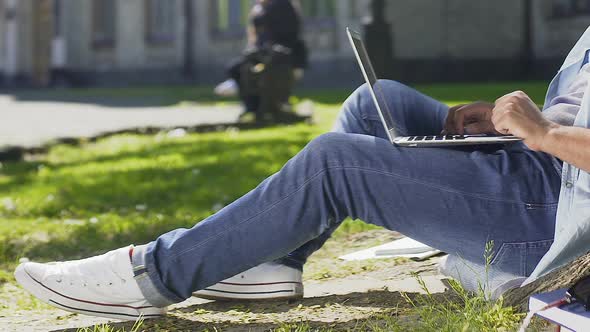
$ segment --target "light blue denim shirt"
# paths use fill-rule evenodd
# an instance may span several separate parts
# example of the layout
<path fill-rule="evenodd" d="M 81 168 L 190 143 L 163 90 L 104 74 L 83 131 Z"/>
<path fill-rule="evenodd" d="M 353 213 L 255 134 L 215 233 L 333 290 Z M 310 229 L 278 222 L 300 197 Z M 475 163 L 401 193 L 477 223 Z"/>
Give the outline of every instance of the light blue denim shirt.
<path fill-rule="evenodd" d="M 482 287 L 489 293 L 491 298 L 497 298 L 509 289 L 528 283 L 572 261 L 578 257 L 590 251 L 590 174 L 564 162 L 562 169 L 562 185 L 556 219 L 556 227 L 554 241 L 549 250 L 541 260 L 529 278 L 516 275 L 492 268 L 488 270 L 485 265 L 465 261 L 456 255 L 450 255 L 440 263 L 440 273 L 458 279 L 466 290 L 477 291 Z M 551 106 L 556 97 L 568 94 L 570 87 L 575 80 L 581 80 L 580 75 L 590 75 L 586 72 L 580 71 L 587 59 L 590 47 L 590 26 L 567 57 L 562 67 L 549 86 L 545 102 L 544 111 Z M 590 83 L 586 88 L 573 125 L 590 129 Z"/>
<path fill-rule="evenodd" d="M 533 273 L 524 283 L 528 283 L 568 263 L 590 251 L 590 173 L 564 162 L 562 174 L 562 185 L 556 219 L 556 226 L 554 243 L 539 263 Z M 557 96 L 564 94 L 578 74 L 588 56 L 590 48 L 590 28 L 588 28 L 569 54 L 557 75 L 550 84 L 545 102 L 546 107 Z M 587 85 L 577 117 L 573 126 L 590 128 L 590 85 Z"/>

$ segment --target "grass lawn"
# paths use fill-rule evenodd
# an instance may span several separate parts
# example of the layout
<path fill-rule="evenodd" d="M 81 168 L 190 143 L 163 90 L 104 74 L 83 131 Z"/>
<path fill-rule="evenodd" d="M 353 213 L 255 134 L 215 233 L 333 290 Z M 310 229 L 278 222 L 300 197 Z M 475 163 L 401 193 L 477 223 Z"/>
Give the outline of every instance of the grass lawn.
<path fill-rule="evenodd" d="M 308 98 L 317 102 L 317 123 L 312 126 L 303 124 L 238 132 L 234 131 L 200 134 L 190 134 L 180 138 L 168 138 L 164 135 L 118 135 L 75 146 L 65 145 L 52 146 L 46 155 L 32 156 L 23 162 L 7 162 L 0 165 L 0 283 L 14 283 L 12 272 L 21 257 L 42 261 L 79 258 L 132 243 L 139 244 L 146 243 L 165 231 L 180 227 L 189 227 L 230 203 L 256 186 L 262 180 L 280 169 L 285 162 L 303 148 L 311 139 L 329 129 L 337 113 L 339 105 L 350 92 L 342 90 L 326 91 L 303 91 L 298 92 L 298 98 Z M 138 98 L 155 95 L 167 105 L 189 102 L 220 102 L 209 94 L 209 88 L 181 87 L 167 88 L 149 87 L 128 89 L 87 89 L 23 93 L 22 96 L 52 99 L 82 98 L 89 96 L 100 98 Z M 524 83 L 472 84 L 455 84 L 419 86 L 420 90 L 449 104 L 480 100 L 494 101 L 498 96 L 520 88 L 530 94 L 537 103 L 543 103 L 545 83 Z M 347 221 L 337 235 L 369 229 L 370 227 L 359 221 Z"/>

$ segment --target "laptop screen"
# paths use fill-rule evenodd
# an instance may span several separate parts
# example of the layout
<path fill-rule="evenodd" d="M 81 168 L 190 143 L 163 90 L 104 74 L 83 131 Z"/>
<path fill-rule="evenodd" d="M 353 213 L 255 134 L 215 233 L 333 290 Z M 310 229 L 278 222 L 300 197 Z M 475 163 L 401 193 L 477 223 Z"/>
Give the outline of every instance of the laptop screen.
<path fill-rule="evenodd" d="M 374 101 L 384 125 L 387 130 L 391 142 L 397 135 L 398 130 L 391 116 L 391 111 L 388 104 L 385 100 L 382 90 L 383 89 L 377 77 L 369 57 L 363 41 L 359 33 L 349 29 L 346 30 L 351 43 L 355 51 L 356 56 L 364 76 L 367 82 L 371 87 L 373 94 Z"/>

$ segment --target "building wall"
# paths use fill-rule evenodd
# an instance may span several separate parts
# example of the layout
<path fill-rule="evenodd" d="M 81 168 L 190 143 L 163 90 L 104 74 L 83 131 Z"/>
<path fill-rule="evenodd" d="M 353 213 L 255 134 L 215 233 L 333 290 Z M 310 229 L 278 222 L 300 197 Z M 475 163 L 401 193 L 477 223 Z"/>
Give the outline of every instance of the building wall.
<path fill-rule="evenodd" d="M 32 20 L 32 3 L 29 1 L 18 1 L 16 8 L 16 25 L 18 42 L 18 49 L 14 52 L 16 55 L 16 67 L 15 80 L 20 81 L 25 80 L 27 76 L 30 76 L 33 70 L 33 44 L 32 27 L 33 29 Z"/>
<path fill-rule="evenodd" d="M 556 18 L 554 8 L 555 3 L 573 3 L 573 0 L 531 0 L 532 14 L 532 59 L 527 59 L 528 50 L 525 35 L 526 10 L 525 1 L 499 0 L 488 2 L 461 0 L 415 0 L 411 2 L 388 2 L 388 19 L 393 23 L 396 72 L 401 80 L 426 81 L 452 81 L 521 79 L 525 78 L 548 79 L 555 73 L 564 57 L 575 42 L 590 24 L 590 13 L 575 13 L 567 17 Z"/>
<path fill-rule="evenodd" d="M 62 12 L 58 23 L 65 42 L 65 61 L 63 69 L 76 84 L 105 84 L 154 82 L 163 84 L 183 81 L 182 71 L 185 60 L 185 43 L 186 15 L 191 15 L 194 26 L 191 45 L 195 72 L 193 77 L 199 82 L 212 83 L 224 78 L 224 68 L 228 61 L 240 54 L 246 43 L 245 28 L 241 27 L 228 34 L 215 30 L 215 7 L 219 0 L 192 0 L 192 13 L 184 13 L 184 0 L 167 0 L 173 7 L 175 18 L 172 39 L 165 43 L 155 43 L 146 38 L 147 23 L 145 7 L 148 0 L 115 0 L 116 8 L 112 16 L 116 29 L 116 35 L 112 47 L 97 46 L 93 41 L 93 2 L 102 0 L 61 0 Z M 394 54 L 392 78 L 409 81 L 464 80 L 498 80 L 524 77 L 524 71 L 520 71 L 526 51 L 524 18 L 525 14 L 524 0 L 471 1 L 467 0 L 423 0 L 399 1 L 387 0 L 385 9 L 387 21 L 391 22 Z M 337 0 L 331 16 L 318 19 L 304 16 L 304 36 L 311 53 L 311 65 L 306 75 L 306 84 L 341 84 L 356 85 L 361 81 L 345 32 L 347 26 L 360 30 L 369 10 L 370 0 Z M 538 78 L 549 76 L 577 39 L 590 23 L 590 14 L 559 17 L 554 14 L 554 2 L 571 0 L 532 0 L 532 44 Z M 0 72 L 24 78 L 33 74 L 34 35 L 32 5 L 36 0 L 17 0 L 18 29 L 17 74 L 10 72 L 7 68 L 6 16 L 0 14 Z M 0 0 L 0 12 L 5 13 L 4 9 L 9 0 Z"/>
<path fill-rule="evenodd" d="M 447 28 L 442 27 L 442 31 L 447 33 L 448 37 L 443 39 L 446 45 L 442 45 L 445 54 L 454 57 L 477 59 L 504 58 L 510 59 L 521 56 L 524 42 L 523 10 L 522 1 L 506 0 L 501 0 L 478 2 L 467 0 L 451 0 L 443 11 L 447 13 Z"/>
<path fill-rule="evenodd" d="M 91 0 L 63 0 L 63 31 L 66 42 L 66 67 L 71 70 L 81 70 L 88 67 L 92 64 L 96 70 L 102 70 L 103 64 L 94 61 L 95 56 L 91 47 L 91 22 L 92 18 L 91 13 Z"/>
<path fill-rule="evenodd" d="M 540 0 L 533 0 L 534 4 L 534 16 L 533 25 L 535 33 L 534 44 L 534 50 L 536 57 L 542 60 L 562 57 L 568 52 L 590 24 L 590 16 L 562 17 L 555 17 L 551 9 L 551 2 Z"/>
<path fill-rule="evenodd" d="M 394 72 L 403 80 L 420 81 L 435 81 L 490 80 L 518 78 L 518 73 L 511 69 L 518 62 L 523 51 L 523 39 L 524 33 L 522 1 L 500 0 L 489 2 L 462 0 L 415 0 L 411 2 L 388 2 L 388 18 L 393 27 L 395 66 Z"/>
<path fill-rule="evenodd" d="M 4 71 L 6 64 L 6 16 L 7 18 L 5 3 L 0 1 L 0 15 L 0 71 Z"/>
<path fill-rule="evenodd" d="M 467 0 L 414 0 L 410 2 L 389 1 L 387 8 L 389 21 L 393 23 L 395 51 L 395 56 L 400 59 L 430 59 L 444 57 L 477 59 L 498 58 L 510 58 L 518 55 L 522 48 L 523 27 L 522 23 L 523 9 L 521 1 L 505 0 L 498 0 L 491 2 L 479 2 Z"/>
<path fill-rule="evenodd" d="M 79 73 L 91 80 L 92 73 L 96 73 L 97 78 L 108 75 L 126 75 L 130 78 L 134 75 L 136 80 L 141 80 L 142 72 L 170 72 L 171 68 L 175 70 L 182 66 L 184 45 L 183 34 L 185 21 L 183 13 L 182 0 L 167 0 L 173 4 L 176 18 L 173 40 L 162 43 L 151 43 L 146 37 L 145 0 L 134 0 L 116 1 L 116 8 L 113 17 L 116 32 L 113 46 L 98 46 L 93 41 L 93 18 L 92 13 L 93 7 L 92 0 L 64 0 L 64 21 L 67 52 L 67 70 L 75 73 Z"/>

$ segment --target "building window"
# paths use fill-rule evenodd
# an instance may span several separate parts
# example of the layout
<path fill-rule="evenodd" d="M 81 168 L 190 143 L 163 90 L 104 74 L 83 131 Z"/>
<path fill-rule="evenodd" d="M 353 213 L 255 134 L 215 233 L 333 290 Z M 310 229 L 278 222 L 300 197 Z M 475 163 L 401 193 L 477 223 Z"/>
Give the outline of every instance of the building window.
<path fill-rule="evenodd" d="M 173 42 L 176 34 L 175 31 L 176 6 L 177 2 L 169 0 L 146 0 L 146 40 L 150 43 L 160 44 L 161 43 L 169 43 Z"/>
<path fill-rule="evenodd" d="M 93 0 L 92 5 L 92 36 L 93 46 L 97 48 L 108 47 L 113 47 L 115 42 L 116 20 L 116 0 Z"/>
<path fill-rule="evenodd" d="M 244 34 L 245 28 L 248 22 L 248 18 L 251 6 L 253 5 L 253 1 L 249 0 L 212 0 L 213 18 L 212 22 L 214 31 L 219 33 Z"/>
<path fill-rule="evenodd" d="M 309 21 L 331 21 L 335 19 L 336 13 L 336 0 L 301 0 L 301 5 L 302 13 L 304 20 Z"/>
<path fill-rule="evenodd" d="M 553 0 L 552 5 L 552 16 L 558 18 L 565 18 L 577 16 L 585 16 L 590 15 L 590 0 Z"/>
<path fill-rule="evenodd" d="M 62 0 L 56 0 L 54 1 L 53 12 L 54 25 L 53 29 L 54 29 L 53 33 L 55 37 L 57 37 L 62 36 L 63 32 L 62 23 L 61 25 L 63 18 L 63 5 Z"/>

